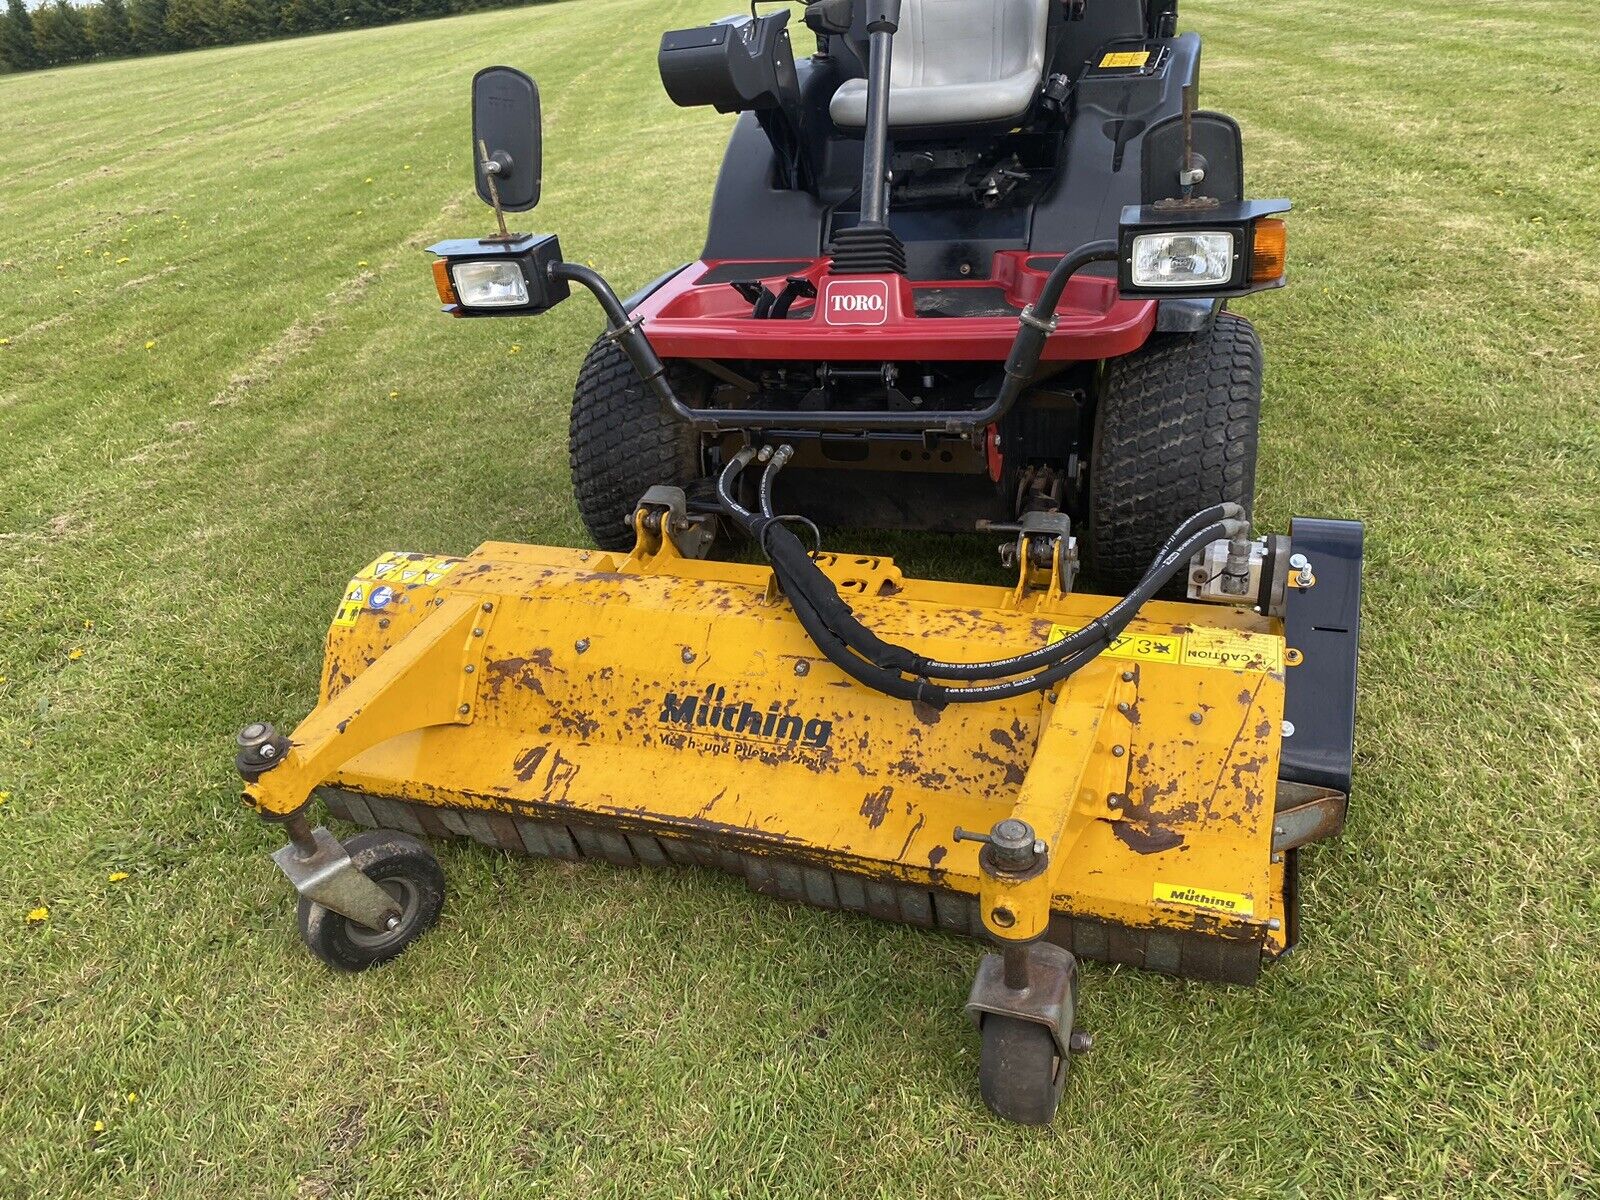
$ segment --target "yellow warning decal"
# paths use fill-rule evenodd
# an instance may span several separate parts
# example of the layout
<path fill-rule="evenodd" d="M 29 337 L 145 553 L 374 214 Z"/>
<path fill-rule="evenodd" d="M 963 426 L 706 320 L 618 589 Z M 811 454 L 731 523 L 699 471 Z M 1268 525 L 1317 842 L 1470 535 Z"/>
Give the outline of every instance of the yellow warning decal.
<path fill-rule="evenodd" d="M 1284 666 L 1283 640 L 1270 634 L 1211 629 L 1191 629 L 1185 634 L 1126 632 L 1117 637 L 1103 654 L 1107 657 L 1138 662 L 1158 662 L 1233 670 L 1281 671 Z M 1054 644 L 1077 630 L 1071 626 L 1052 624 L 1047 643 Z"/>
<path fill-rule="evenodd" d="M 333 622 L 334 626 L 353 626 L 366 605 L 368 594 L 367 584 L 358 577 L 350 583 L 340 605 Z"/>
<path fill-rule="evenodd" d="M 423 556 L 393 551 L 376 559 L 357 575 L 358 579 L 379 580 L 395 585 L 435 584 L 463 560 L 441 556 Z"/>
<path fill-rule="evenodd" d="M 1153 886 L 1153 901 L 1195 907 L 1247 917 L 1253 914 L 1253 903 L 1250 895 L 1204 889 L 1188 886 L 1157 882 Z"/>
<path fill-rule="evenodd" d="M 1146 66 L 1150 57 L 1150 52 L 1146 50 L 1128 52 L 1113 52 L 1107 53 L 1100 59 L 1099 68 L 1142 68 Z"/>
<path fill-rule="evenodd" d="M 1184 638 L 1180 635 L 1170 634 L 1124 633 L 1115 638 L 1108 650 L 1103 651 L 1103 656 L 1134 661 L 1154 661 L 1176 663 L 1182 661 Z M 1051 628 L 1048 640 L 1050 644 L 1060 641 L 1075 629 L 1055 623 Z"/>
<path fill-rule="evenodd" d="M 1194 629 L 1186 635 L 1183 659 L 1184 665 L 1217 667 L 1224 669 L 1282 671 L 1283 665 L 1283 639 L 1267 634 L 1251 634 L 1247 632 L 1204 629 Z"/>

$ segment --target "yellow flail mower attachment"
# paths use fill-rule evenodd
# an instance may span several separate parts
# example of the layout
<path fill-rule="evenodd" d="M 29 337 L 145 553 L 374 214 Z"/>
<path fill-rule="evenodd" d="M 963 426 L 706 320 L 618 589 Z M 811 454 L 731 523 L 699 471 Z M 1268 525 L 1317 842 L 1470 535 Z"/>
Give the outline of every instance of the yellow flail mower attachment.
<path fill-rule="evenodd" d="M 910 580 L 888 558 L 807 551 L 784 519 L 738 509 L 734 514 L 772 559 L 771 567 L 704 560 L 711 517 L 690 514 L 678 489 L 653 488 L 635 513 L 637 543 L 629 555 L 489 542 L 463 558 L 386 553 L 351 580 L 328 635 L 319 706 L 286 738 L 264 723 L 242 731 L 237 760 L 250 804 L 289 835 L 275 859 L 299 891 L 301 936 L 331 966 L 358 970 L 392 958 L 433 923 L 444 897 L 439 865 L 416 836 L 470 838 L 510 852 L 629 865 L 721 867 L 773 897 L 989 939 L 967 1006 L 982 1035 L 982 1094 L 1002 1116 L 1037 1123 L 1054 1114 L 1071 1057 L 1089 1043 L 1076 1029 L 1076 956 L 1202 979 L 1244 983 L 1296 943 L 1295 850 L 1340 830 L 1348 798 L 1361 544 L 1356 523 L 1297 519 L 1288 536 L 1249 541 L 1239 510 L 1225 504 L 1180 528 L 1140 588 L 1121 601 L 1070 592 L 1076 547 L 1061 516 L 1031 518 L 1014 532 L 1015 588 Z M 315 796 L 333 816 L 373 828 L 342 842 L 308 817 Z M 1189 603 L 1147 599 L 1176 572 L 1187 572 Z M 1010 656 L 980 664 L 987 647 Z"/>

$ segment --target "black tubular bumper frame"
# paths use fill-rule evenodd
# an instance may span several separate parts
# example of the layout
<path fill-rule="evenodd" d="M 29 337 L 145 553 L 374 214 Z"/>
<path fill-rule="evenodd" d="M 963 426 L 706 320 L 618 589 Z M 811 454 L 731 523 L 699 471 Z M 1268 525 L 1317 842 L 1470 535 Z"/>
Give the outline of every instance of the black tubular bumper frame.
<path fill-rule="evenodd" d="M 1004 381 L 996 397 L 982 409 L 960 410 L 823 412 L 776 409 L 721 409 L 689 407 L 677 396 L 666 377 L 666 368 L 635 319 L 598 272 L 568 261 L 551 264 L 550 275 L 586 286 L 595 296 L 606 313 L 611 336 L 621 346 L 648 387 L 675 418 L 704 433 L 777 429 L 808 432 L 938 432 L 969 435 L 999 421 L 1015 404 L 1037 369 L 1045 342 L 1054 327 L 1054 312 L 1070 276 L 1091 263 L 1116 259 L 1118 246 L 1112 241 L 1090 242 L 1060 259 L 1047 278 L 1035 303 L 1024 309 L 1012 347 L 1004 366 Z"/>

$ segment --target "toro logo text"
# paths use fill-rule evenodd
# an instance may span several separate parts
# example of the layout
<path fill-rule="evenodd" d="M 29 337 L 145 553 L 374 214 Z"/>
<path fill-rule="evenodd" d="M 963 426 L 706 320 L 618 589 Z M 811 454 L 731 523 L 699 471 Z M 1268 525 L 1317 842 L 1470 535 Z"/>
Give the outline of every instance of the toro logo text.
<path fill-rule="evenodd" d="M 823 314 L 825 323 L 838 326 L 872 326 L 885 324 L 888 320 L 889 298 L 889 286 L 887 281 L 879 279 L 848 280 L 830 279 L 825 287 L 822 303 Z"/>

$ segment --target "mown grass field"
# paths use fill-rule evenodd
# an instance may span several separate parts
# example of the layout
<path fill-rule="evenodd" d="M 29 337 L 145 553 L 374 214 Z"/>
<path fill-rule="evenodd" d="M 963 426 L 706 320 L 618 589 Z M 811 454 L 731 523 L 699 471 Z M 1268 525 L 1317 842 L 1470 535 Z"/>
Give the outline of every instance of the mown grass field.
<path fill-rule="evenodd" d="M 239 806 L 230 737 L 246 719 L 297 720 L 314 697 L 323 634 L 344 580 L 385 548 L 462 553 L 488 537 L 581 544 L 564 461 L 569 384 L 600 319 L 581 298 L 534 324 L 440 319 L 420 247 L 488 224 L 468 189 L 467 82 L 477 66 L 506 60 L 538 75 L 547 111 L 547 198 L 535 222 L 626 287 L 696 253 L 726 121 L 671 108 L 652 65 L 658 33 L 736 8 L 726 0 L 584 1 L 409 26 L 0 80 L 0 794 L 0 1196 L 1456 1196 L 1600 1196 L 1600 384 L 1600 55 L 1586 14 L 1571 3 L 1185 2 L 1184 24 L 1206 34 L 1205 101 L 1243 121 L 1254 195 L 1293 195 L 1292 287 L 1248 303 L 1270 355 L 1259 513 L 1268 528 L 1301 511 L 1366 520 L 1368 558 L 1357 797 L 1346 836 L 1305 856 L 1306 944 L 1253 990 L 1232 990 L 1088 966 L 1081 1015 L 1099 1037 L 1048 1131 L 1004 1127 L 978 1101 L 975 1039 L 961 1011 L 977 946 L 762 900 L 719 875 L 580 869 L 445 847 L 452 897 L 442 925 L 397 964 L 360 978 L 331 978 L 298 944 L 289 889 L 265 855 L 279 842 Z M 912 564 L 994 578 L 988 558 L 960 566 L 941 540 L 899 541 Z"/>

